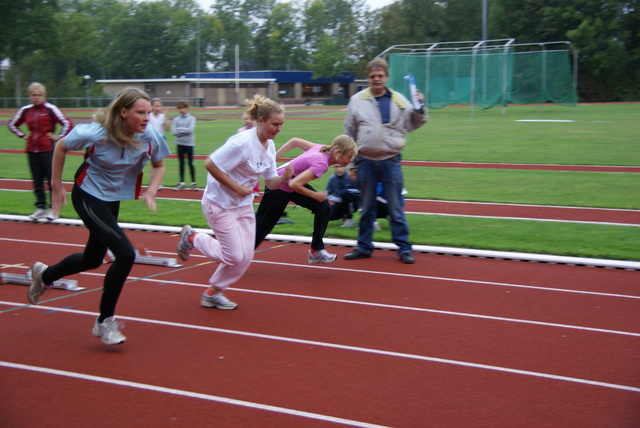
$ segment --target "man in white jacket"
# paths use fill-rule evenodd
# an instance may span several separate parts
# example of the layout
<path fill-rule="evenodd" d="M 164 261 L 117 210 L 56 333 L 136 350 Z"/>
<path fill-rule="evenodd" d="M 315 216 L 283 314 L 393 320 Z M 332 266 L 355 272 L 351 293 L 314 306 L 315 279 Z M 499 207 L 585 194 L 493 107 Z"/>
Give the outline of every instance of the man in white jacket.
<path fill-rule="evenodd" d="M 402 200 L 402 191 L 404 186 L 401 168 L 401 152 L 405 146 L 407 132 L 411 132 L 425 124 L 428 119 L 427 109 L 423 106 L 417 111 L 403 95 L 387 87 L 389 68 L 387 61 L 381 58 L 376 58 L 367 65 L 366 71 L 369 87 L 357 93 L 350 98 L 344 125 L 345 133 L 350 136 L 358 143 L 358 153 L 355 162 L 357 168 L 362 210 L 359 227 L 358 245 L 355 250 L 345 255 L 345 260 L 354 260 L 370 257 L 374 249 L 372 241 L 373 229 L 377 209 L 376 190 L 378 183 L 383 183 L 383 196 L 388 202 L 389 221 L 393 241 L 398 247 L 398 256 L 405 265 L 415 263 L 409 238 L 409 228 L 405 218 Z M 423 95 L 418 90 L 416 97 L 422 106 Z"/>

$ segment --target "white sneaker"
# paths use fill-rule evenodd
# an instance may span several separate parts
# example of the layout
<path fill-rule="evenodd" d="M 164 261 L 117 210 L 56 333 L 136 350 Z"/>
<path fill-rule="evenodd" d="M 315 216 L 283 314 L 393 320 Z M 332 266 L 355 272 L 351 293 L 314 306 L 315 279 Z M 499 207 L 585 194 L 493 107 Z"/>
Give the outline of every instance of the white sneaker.
<path fill-rule="evenodd" d="M 198 187 L 196 182 L 192 182 L 191 185 L 191 190 L 196 191 L 198 190 Z"/>
<path fill-rule="evenodd" d="M 174 190 L 183 190 L 185 188 L 185 184 L 182 182 L 180 183 L 174 187 Z"/>
<path fill-rule="evenodd" d="M 180 236 L 180 240 L 177 247 L 177 254 L 182 261 L 188 261 L 190 254 L 194 247 L 188 240 L 189 236 L 196 233 L 196 231 L 188 225 L 184 225 L 181 231 Z"/>
<path fill-rule="evenodd" d="M 41 208 L 37 208 L 29 217 L 30 219 L 34 221 L 45 217 L 47 213 L 45 209 Z"/>
<path fill-rule="evenodd" d="M 44 271 L 49 267 L 45 264 L 40 262 L 35 262 L 29 272 L 32 280 L 31 284 L 28 291 L 28 298 L 29 302 L 33 304 L 37 304 L 40 298 L 49 287 L 46 286 L 43 281 L 42 278 Z"/>
<path fill-rule="evenodd" d="M 103 343 L 108 345 L 112 345 L 124 343 L 126 341 L 126 337 L 120 332 L 120 328 L 123 328 L 123 325 L 117 322 L 114 316 L 107 318 L 101 323 L 96 319 L 92 332 L 95 337 L 100 337 Z"/>
<path fill-rule="evenodd" d="M 324 249 L 313 252 L 309 251 L 308 254 L 308 264 L 315 264 L 322 263 L 327 264 L 332 263 L 338 257 L 334 254 L 329 253 Z"/>
<path fill-rule="evenodd" d="M 47 220 L 51 221 L 55 220 L 59 218 L 59 215 L 54 213 L 52 210 L 49 210 L 46 215 Z"/>
<path fill-rule="evenodd" d="M 237 308 L 238 304 L 229 300 L 221 291 L 219 291 L 213 295 L 209 296 L 206 291 L 204 291 L 201 300 L 201 306 L 208 308 L 216 308 L 226 310 L 233 310 Z"/>
<path fill-rule="evenodd" d="M 353 227 L 354 225 L 353 219 L 350 219 L 346 218 L 348 219 L 344 219 L 341 225 L 341 227 Z"/>

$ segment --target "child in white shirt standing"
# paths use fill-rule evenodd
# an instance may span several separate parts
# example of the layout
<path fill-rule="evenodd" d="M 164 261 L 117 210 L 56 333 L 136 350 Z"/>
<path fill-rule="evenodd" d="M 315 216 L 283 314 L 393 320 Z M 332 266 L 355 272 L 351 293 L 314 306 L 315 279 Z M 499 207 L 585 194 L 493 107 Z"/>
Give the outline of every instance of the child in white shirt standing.
<path fill-rule="evenodd" d="M 167 116 L 167 110 L 163 108 L 163 104 L 160 98 L 153 98 L 152 101 L 152 105 L 151 112 L 149 118 L 149 124 L 157 130 L 159 134 L 163 136 L 166 141 L 165 131 L 169 131 L 170 127 L 170 122 Z"/>

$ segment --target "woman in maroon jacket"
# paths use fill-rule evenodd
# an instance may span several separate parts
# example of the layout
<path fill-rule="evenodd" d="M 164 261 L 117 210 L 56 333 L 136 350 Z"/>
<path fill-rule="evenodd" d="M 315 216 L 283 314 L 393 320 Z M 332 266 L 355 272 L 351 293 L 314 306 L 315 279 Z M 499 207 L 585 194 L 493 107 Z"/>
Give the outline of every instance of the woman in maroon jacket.
<path fill-rule="evenodd" d="M 35 212 L 28 217 L 34 221 L 45 217 L 49 220 L 54 220 L 58 216 L 53 214 L 51 210 L 46 211 L 47 205 L 44 183 L 45 179 L 51 191 L 52 158 L 55 142 L 67 134 L 73 127 L 72 122 L 54 105 L 46 102 L 46 88 L 41 83 L 31 83 L 28 88 L 28 95 L 32 103 L 22 107 L 8 124 L 9 129 L 20 138 L 26 139 L 26 150 L 34 185 L 34 191 L 36 198 L 35 204 L 36 208 Z M 27 136 L 19 127 L 26 123 L 29 131 Z M 54 136 L 56 124 L 60 124 L 62 128 L 58 135 Z"/>

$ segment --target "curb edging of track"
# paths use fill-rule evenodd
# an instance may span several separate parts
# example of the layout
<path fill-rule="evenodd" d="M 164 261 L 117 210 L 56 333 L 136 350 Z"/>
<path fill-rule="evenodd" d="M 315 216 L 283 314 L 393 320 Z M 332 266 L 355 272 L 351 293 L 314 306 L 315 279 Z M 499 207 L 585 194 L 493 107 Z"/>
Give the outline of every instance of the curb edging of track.
<path fill-rule="evenodd" d="M 481 258 L 498 259 L 555 264 L 573 265 L 580 266 L 630 270 L 640 270 L 640 262 L 635 261 L 589 258 L 530 253 L 513 252 L 424 245 L 412 245 L 413 252 Z M 132 230 L 180 234 L 181 227 L 130 223 L 121 222 L 120 225 L 123 229 Z M 293 235 L 270 234 L 266 238 L 267 240 L 281 242 L 310 243 L 312 237 Z M 324 242 L 328 245 L 344 247 L 357 247 L 357 240 L 325 238 Z M 60 218 L 52 221 L 38 222 L 42 223 L 75 226 L 83 226 L 81 220 Z M 34 223 L 28 216 L 0 214 L 0 221 L 8 221 Z M 382 250 L 397 251 L 397 246 L 391 243 L 374 242 L 375 249 Z M 198 232 L 211 233 L 209 229 L 196 229 Z"/>

